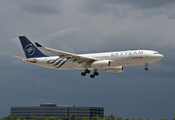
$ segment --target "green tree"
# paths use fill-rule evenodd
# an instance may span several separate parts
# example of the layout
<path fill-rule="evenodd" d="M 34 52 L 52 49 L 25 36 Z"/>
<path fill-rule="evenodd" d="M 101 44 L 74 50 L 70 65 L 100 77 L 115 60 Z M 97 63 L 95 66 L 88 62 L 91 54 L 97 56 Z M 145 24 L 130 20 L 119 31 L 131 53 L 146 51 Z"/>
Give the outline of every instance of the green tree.
<path fill-rule="evenodd" d="M 24 117 L 19 117 L 15 120 L 28 120 Z"/>
<path fill-rule="evenodd" d="M 94 116 L 90 119 L 93 120 L 104 120 L 105 118 L 104 117 L 100 117 L 96 115 L 97 116 Z"/>
<path fill-rule="evenodd" d="M 103 118 L 102 116 L 102 120 L 108 120 L 108 118 L 106 114 Z"/>
<path fill-rule="evenodd" d="M 124 120 L 132 120 L 128 118 L 127 118 Z"/>
<path fill-rule="evenodd" d="M 111 114 L 112 115 L 107 116 L 107 119 L 110 120 L 115 120 L 115 116 Z"/>
<path fill-rule="evenodd" d="M 74 120 L 74 118 L 71 114 L 68 118 L 68 120 Z"/>
<path fill-rule="evenodd" d="M 16 120 L 14 116 L 11 116 L 11 120 Z"/>
<path fill-rule="evenodd" d="M 39 116 L 41 117 L 36 117 L 35 120 L 45 120 L 46 118 L 47 117 Z"/>
<path fill-rule="evenodd" d="M 14 116 L 15 120 L 18 119 L 19 116 Z"/>
<path fill-rule="evenodd" d="M 135 118 L 130 119 L 133 120 L 135 120 Z"/>
<path fill-rule="evenodd" d="M 75 118 L 74 120 L 79 120 L 79 118 Z"/>
<path fill-rule="evenodd" d="M 121 117 L 117 117 L 117 119 L 115 120 L 123 120 L 123 118 Z"/>
<path fill-rule="evenodd" d="M 38 117 L 34 116 L 33 115 L 32 120 L 37 120 L 37 118 Z"/>
<path fill-rule="evenodd" d="M 91 120 L 88 118 L 84 118 L 81 120 Z"/>
<path fill-rule="evenodd" d="M 94 116 L 90 119 L 93 120 L 101 120 L 99 119 L 100 117 L 96 115 L 97 116 Z"/>
<path fill-rule="evenodd" d="M 8 114 L 7 116 L 2 118 L 2 120 L 10 120 L 11 118 L 10 114 L 9 116 Z"/>
<path fill-rule="evenodd" d="M 61 119 L 55 116 L 51 117 L 45 118 L 45 120 L 61 120 Z"/>

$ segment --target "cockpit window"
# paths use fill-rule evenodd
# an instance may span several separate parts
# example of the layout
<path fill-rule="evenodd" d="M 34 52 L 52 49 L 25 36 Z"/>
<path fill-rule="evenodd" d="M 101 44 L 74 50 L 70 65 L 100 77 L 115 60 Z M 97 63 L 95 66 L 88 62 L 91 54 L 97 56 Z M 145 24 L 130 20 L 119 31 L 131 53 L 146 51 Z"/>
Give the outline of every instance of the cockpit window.
<path fill-rule="evenodd" d="M 157 52 L 153 54 L 159 54 Z"/>

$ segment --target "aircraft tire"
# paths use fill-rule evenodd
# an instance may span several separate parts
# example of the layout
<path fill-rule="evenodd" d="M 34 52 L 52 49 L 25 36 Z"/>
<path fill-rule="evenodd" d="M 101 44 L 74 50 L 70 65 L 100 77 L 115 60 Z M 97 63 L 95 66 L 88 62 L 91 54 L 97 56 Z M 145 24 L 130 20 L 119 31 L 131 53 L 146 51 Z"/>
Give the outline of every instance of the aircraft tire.
<path fill-rule="evenodd" d="M 89 74 L 90 72 L 91 71 L 87 69 L 85 72 Z"/>
<path fill-rule="evenodd" d="M 98 76 L 100 74 L 97 72 L 95 72 L 94 75 Z"/>
<path fill-rule="evenodd" d="M 145 68 L 145 71 L 149 70 L 147 69 L 149 68 Z"/>
<path fill-rule="evenodd" d="M 82 72 L 81 74 L 82 76 L 86 76 L 86 73 Z"/>
<path fill-rule="evenodd" d="M 89 76 L 92 78 L 96 77 L 92 74 Z"/>

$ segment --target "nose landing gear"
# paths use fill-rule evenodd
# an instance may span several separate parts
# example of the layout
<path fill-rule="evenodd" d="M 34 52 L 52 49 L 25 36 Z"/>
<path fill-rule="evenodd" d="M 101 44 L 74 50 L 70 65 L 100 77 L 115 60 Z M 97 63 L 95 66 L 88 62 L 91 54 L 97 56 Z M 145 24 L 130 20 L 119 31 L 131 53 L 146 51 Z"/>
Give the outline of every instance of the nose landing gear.
<path fill-rule="evenodd" d="M 144 68 L 146 72 L 148 70 L 148 66 L 147 68 L 148 64 L 147 62 L 145 65 L 145 68 Z"/>

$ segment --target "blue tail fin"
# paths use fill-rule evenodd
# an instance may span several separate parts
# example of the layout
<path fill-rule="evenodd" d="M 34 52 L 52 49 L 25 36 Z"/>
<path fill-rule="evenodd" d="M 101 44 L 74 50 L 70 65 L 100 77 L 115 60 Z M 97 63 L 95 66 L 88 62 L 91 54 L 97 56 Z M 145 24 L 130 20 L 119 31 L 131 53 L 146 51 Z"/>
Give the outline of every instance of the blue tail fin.
<path fill-rule="evenodd" d="M 46 55 L 45 55 L 40 51 L 39 51 L 37 47 L 32 43 L 24 36 L 19 36 L 20 41 L 22 45 L 24 52 L 26 56 L 26 58 L 42 57 L 46 57 Z"/>

